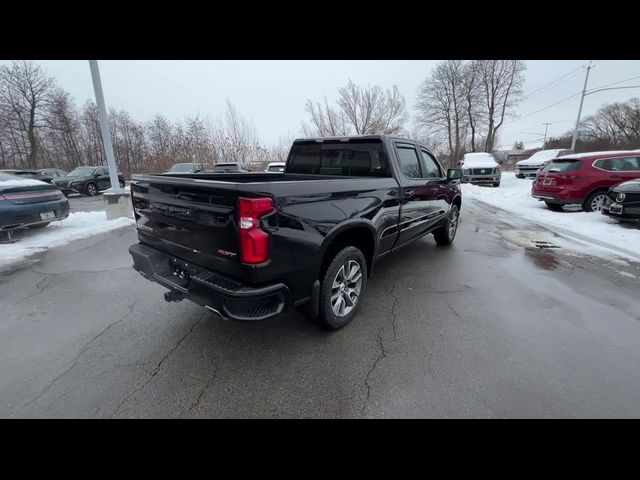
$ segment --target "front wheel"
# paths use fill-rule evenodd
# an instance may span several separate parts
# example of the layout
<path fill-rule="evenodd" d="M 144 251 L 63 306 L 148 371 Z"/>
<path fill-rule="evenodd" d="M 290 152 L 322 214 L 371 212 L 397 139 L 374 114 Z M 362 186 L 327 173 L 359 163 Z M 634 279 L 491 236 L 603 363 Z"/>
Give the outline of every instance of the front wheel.
<path fill-rule="evenodd" d="M 596 191 L 590 195 L 585 201 L 582 206 L 583 210 L 586 212 L 600 212 L 605 201 L 606 197 L 606 192 L 602 191 Z"/>
<path fill-rule="evenodd" d="M 98 190 L 95 184 L 91 183 L 88 183 L 86 187 L 86 191 L 87 195 L 92 197 L 98 194 Z"/>
<path fill-rule="evenodd" d="M 348 324 L 356 314 L 367 284 L 367 267 L 365 257 L 357 247 L 349 246 L 337 253 L 327 269 L 323 278 L 320 289 L 320 298 L 319 321 L 324 328 L 331 330 L 337 330 Z"/>
<path fill-rule="evenodd" d="M 455 238 L 459 221 L 459 211 L 457 205 L 452 205 L 447 219 L 444 225 L 443 225 L 434 231 L 434 238 L 438 246 L 447 246 L 452 244 Z"/>
<path fill-rule="evenodd" d="M 498 187 L 500 186 L 500 182 L 496 182 L 498 183 L 493 183 L 493 187 Z"/>

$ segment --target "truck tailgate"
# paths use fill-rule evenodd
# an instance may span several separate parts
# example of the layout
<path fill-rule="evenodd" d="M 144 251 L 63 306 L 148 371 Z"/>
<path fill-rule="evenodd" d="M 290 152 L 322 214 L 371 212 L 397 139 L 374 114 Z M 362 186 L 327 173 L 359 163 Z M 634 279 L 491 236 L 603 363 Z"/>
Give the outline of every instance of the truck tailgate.
<path fill-rule="evenodd" d="M 236 215 L 239 194 L 233 182 L 226 182 L 154 175 L 138 175 L 133 177 L 131 192 L 134 211 L 140 242 L 169 254 L 217 272 L 237 276 L 241 273 Z"/>

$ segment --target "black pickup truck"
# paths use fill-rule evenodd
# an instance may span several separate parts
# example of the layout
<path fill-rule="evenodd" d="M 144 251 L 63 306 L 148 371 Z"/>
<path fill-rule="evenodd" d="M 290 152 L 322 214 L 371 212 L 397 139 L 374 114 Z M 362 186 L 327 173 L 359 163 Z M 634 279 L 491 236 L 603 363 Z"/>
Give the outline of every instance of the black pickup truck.
<path fill-rule="evenodd" d="M 427 234 L 432 232 L 438 245 L 450 245 L 455 237 L 462 200 L 459 185 L 461 171 L 455 168 L 445 171 L 433 155 L 420 143 L 393 136 L 357 136 L 341 138 L 298 139 L 293 142 L 284 173 L 134 175 L 131 188 L 139 242 L 129 248 L 136 270 L 146 278 L 166 287 L 165 301 L 177 301 L 187 298 L 225 318 L 240 320 L 261 320 L 276 315 L 293 306 L 304 306 L 307 314 L 329 329 L 337 329 L 347 324 L 355 315 L 377 260 Z"/>

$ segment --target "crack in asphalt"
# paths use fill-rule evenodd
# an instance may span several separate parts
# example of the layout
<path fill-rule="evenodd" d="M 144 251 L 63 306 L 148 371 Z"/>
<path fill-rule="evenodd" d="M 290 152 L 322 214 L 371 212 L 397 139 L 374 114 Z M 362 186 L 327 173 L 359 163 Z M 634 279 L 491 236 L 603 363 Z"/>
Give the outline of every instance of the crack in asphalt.
<path fill-rule="evenodd" d="M 449 308 L 454 314 L 456 317 L 461 318 L 460 314 L 458 313 L 448 301 L 445 301 L 446 304 Z"/>
<path fill-rule="evenodd" d="M 39 271 L 31 268 L 30 271 L 36 274 L 45 276 L 34 285 L 38 291 L 35 295 L 39 295 L 52 285 L 52 283 L 47 283 L 42 287 L 43 282 L 48 282 L 51 278 L 55 278 L 63 275 L 77 273 L 75 274 L 94 273 L 104 273 L 131 268 L 130 266 L 118 267 L 101 270 L 71 270 L 55 273 L 51 273 Z M 33 297 L 34 295 L 30 294 L 13 303 L 13 305 L 17 305 Z"/>
<path fill-rule="evenodd" d="M 396 324 L 397 318 L 395 310 L 397 305 L 400 303 L 394 292 L 396 287 L 396 281 L 394 281 L 391 289 L 389 295 L 393 298 L 393 302 L 391 307 L 392 327 L 394 338 L 395 341 L 397 339 Z"/>
<path fill-rule="evenodd" d="M 377 343 L 380 350 L 379 355 L 375 359 L 371 367 L 367 373 L 365 378 L 364 383 L 366 390 L 366 397 L 361 408 L 360 415 L 363 415 L 369 401 L 371 392 L 371 387 L 369 383 L 370 376 L 376 368 L 379 362 L 386 357 L 386 351 L 384 347 L 384 343 L 380 334 L 378 331 L 377 336 Z"/>
<path fill-rule="evenodd" d="M 111 419 L 118 413 L 125 402 L 135 394 L 145 388 L 160 371 L 165 361 L 171 357 L 174 352 L 178 349 L 186 338 L 192 333 L 195 328 L 204 318 L 209 313 L 205 311 L 183 336 L 178 341 L 174 347 L 160 360 L 151 374 L 143 384 L 137 387 L 131 392 L 119 403 L 114 411 L 110 416 Z"/>
<path fill-rule="evenodd" d="M 204 394 L 209 388 L 216 378 L 218 373 L 219 367 L 217 364 L 213 373 L 206 384 L 201 390 L 196 400 L 187 410 L 187 414 L 189 414 L 199 405 L 202 398 Z M 211 363 L 214 363 L 215 359 L 213 359 Z M 181 418 L 181 415 L 178 417 Z"/>
<path fill-rule="evenodd" d="M 36 402 L 61 378 L 74 368 L 77 364 L 80 358 L 89 348 L 93 342 L 94 342 L 108 331 L 115 325 L 120 323 L 127 319 L 132 313 L 137 300 L 131 303 L 128 307 L 128 311 L 119 319 L 111 323 L 84 345 L 72 361 L 71 365 L 58 375 L 41 390 L 35 397 L 18 407 L 18 411 Z M 69 393 L 71 391 L 67 391 L 49 403 L 54 403 Z"/>

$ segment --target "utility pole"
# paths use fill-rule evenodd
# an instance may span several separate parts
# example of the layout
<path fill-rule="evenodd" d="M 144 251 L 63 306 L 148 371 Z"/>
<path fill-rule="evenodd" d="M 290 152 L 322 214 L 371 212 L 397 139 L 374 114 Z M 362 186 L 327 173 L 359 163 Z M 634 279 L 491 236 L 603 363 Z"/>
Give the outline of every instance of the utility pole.
<path fill-rule="evenodd" d="M 571 150 L 575 150 L 576 140 L 577 142 L 578 131 L 584 98 L 586 94 L 586 89 L 592 62 L 590 60 L 587 70 L 580 103 L 578 114 L 574 130 L 571 148 Z"/>
<path fill-rule="evenodd" d="M 548 127 L 551 123 L 543 123 L 544 126 L 545 124 L 545 130 L 543 144 L 543 149 L 546 143 L 546 139 L 547 135 Z"/>
<path fill-rule="evenodd" d="M 89 60 L 90 67 L 96 101 L 100 128 L 108 166 L 112 192 L 121 193 L 125 190 L 120 189 L 112 141 L 109 122 L 106 109 L 100 76 L 98 64 L 96 60 Z"/>

